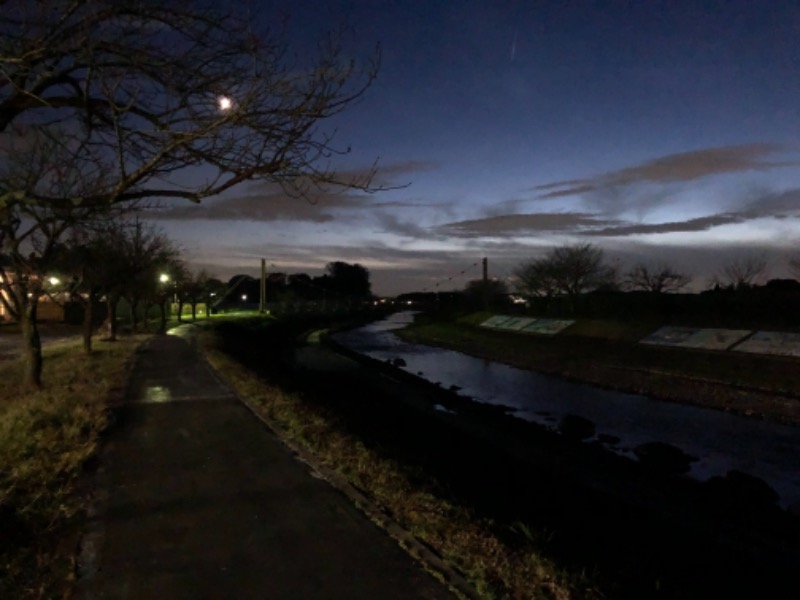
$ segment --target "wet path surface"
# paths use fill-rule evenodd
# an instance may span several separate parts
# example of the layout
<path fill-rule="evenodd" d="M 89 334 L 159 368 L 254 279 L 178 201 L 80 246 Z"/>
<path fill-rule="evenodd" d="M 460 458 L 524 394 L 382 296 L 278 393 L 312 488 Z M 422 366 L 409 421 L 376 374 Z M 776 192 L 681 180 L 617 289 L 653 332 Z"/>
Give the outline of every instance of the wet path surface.
<path fill-rule="evenodd" d="M 116 419 L 101 454 L 97 476 L 97 500 L 88 535 L 84 538 L 78 590 L 81 598 L 266 598 L 275 599 L 354 598 L 450 598 L 451 594 L 353 506 L 351 502 L 301 462 L 235 398 L 185 340 L 171 334 L 155 338 L 144 348 L 134 372 L 126 402 L 117 409 Z"/>
<path fill-rule="evenodd" d="M 517 417 L 554 429 L 566 415 L 576 415 L 591 420 L 597 432 L 586 441 L 603 442 L 609 450 L 634 458 L 634 447 L 652 442 L 667 443 L 698 459 L 691 463 L 690 476 L 700 480 L 737 470 L 763 479 L 780 495 L 782 505 L 800 506 L 800 427 L 785 426 L 740 417 L 717 411 L 653 400 L 642 396 L 620 393 L 542 375 L 448 350 L 404 342 L 391 332 L 411 322 L 411 313 L 398 313 L 383 321 L 337 335 L 335 340 L 351 349 L 382 361 L 402 359 L 403 370 L 440 384 L 444 389 L 457 385 L 459 394 L 483 403 L 506 406 Z"/>

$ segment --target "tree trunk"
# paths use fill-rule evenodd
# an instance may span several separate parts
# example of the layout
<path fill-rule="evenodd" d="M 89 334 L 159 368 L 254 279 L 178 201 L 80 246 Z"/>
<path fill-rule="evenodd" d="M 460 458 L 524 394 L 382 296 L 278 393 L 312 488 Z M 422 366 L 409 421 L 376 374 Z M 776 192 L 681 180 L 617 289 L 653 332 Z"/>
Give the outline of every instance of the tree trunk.
<path fill-rule="evenodd" d="M 93 307 L 94 303 L 93 294 L 89 292 L 87 301 L 84 308 L 84 315 L 82 337 L 83 335 L 83 346 L 84 352 L 88 355 L 90 355 L 92 351 L 92 340 L 93 318 Z"/>
<path fill-rule="evenodd" d="M 178 322 L 182 322 L 182 318 L 184 303 L 183 299 L 182 299 L 178 301 L 177 306 L 177 318 Z"/>
<path fill-rule="evenodd" d="M 38 298 L 34 297 L 26 301 L 24 309 L 21 315 L 22 332 L 24 344 L 25 369 L 24 374 L 24 381 L 27 386 L 34 388 L 41 388 L 41 383 L 42 367 L 43 363 L 41 341 L 38 328 L 37 315 Z"/>
<path fill-rule="evenodd" d="M 192 299 L 191 304 L 191 313 L 192 321 L 196 321 L 196 315 L 197 301 L 194 299 Z"/>
<path fill-rule="evenodd" d="M 166 313 L 166 301 L 158 303 L 160 311 L 160 323 L 158 333 L 166 333 L 166 320 L 167 322 Z"/>
<path fill-rule="evenodd" d="M 139 300 L 135 296 L 131 296 L 128 300 L 130 309 L 130 319 L 132 331 L 137 334 L 139 326 L 139 321 L 137 311 Z"/>
<path fill-rule="evenodd" d="M 144 329 L 147 330 L 149 329 L 149 312 L 151 304 L 149 301 L 145 300 L 143 303 L 144 310 L 143 311 L 143 321 Z"/>
<path fill-rule="evenodd" d="M 108 341 L 117 341 L 117 329 L 116 310 L 116 306 L 118 299 L 115 295 L 109 293 L 107 296 L 107 308 L 108 330 Z"/>

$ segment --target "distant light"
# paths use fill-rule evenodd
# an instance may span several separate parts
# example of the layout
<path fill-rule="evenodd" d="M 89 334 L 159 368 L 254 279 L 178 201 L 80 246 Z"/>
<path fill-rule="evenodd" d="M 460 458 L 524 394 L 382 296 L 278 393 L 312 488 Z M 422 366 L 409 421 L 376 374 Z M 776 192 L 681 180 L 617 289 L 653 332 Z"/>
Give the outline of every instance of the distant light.
<path fill-rule="evenodd" d="M 412 303 L 412 301 L 410 300 L 406 302 L 407 305 L 411 305 Z"/>
<path fill-rule="evenodd" d="M 248 296 L 246 295 L 248 294 L 242 294 L 241 299 L 243 300 L 241 301 L 246 301 Z"/>
<path fill-rule="evenodd" d="M 49 285 L 55 286 L 59 284 L 60 282 L 59 278 L 53 276 L 49 278 L 48 281 L 51 284 Z"/>
<path fill-rule="evenodd" d="M 210 295 L 212 297 L 216 296 L 216 293 L 215 292 L 211 292 Z"/>
<path fill-rule="evenodd" d="M 159 275 L 159 280 L 161 283 L 165 283 L 169 281 L 169 275 L 163 273 Z"/>
<path fill-rule="evenodd" d="M 230 97 L 226 96 L 220 96 L 217 101 L 218 107 L 222 112 L 230 110 L 233 106 L 233 102 Z"/>

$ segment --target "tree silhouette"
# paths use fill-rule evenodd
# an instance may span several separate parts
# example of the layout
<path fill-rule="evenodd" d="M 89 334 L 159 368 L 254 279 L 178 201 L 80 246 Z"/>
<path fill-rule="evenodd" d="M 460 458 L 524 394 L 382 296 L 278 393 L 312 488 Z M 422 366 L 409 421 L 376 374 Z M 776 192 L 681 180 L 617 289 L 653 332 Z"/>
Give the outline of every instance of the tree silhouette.
<path fill-rule="evenodd" d="M 714 278 L 714 282 L 724 287 L 735 289 L 742 289 L 750 287 L 756 284 L 762 279 L 766 272 L 767 268 L 767 262 L 765 256 L 754 254 L 735 257 L 724 264 L 720 271 Z"/>
<path fill-rule="evenodd" d="M 364 299 L 371 297 L 371 292 L 370 275 L 368 269 L 359 264 L 351 264 L 340 261 L 331 262 L 326 265 L 326 275 L 324 279 L 324 287 L 343 297 Z"/>
<path fill-rule="evenodd" d="M 580 294 L 606 286 L 612 287 L 616 279 L 616 273 L 613 268 L 604 263 L 604 253 L 601 249 L 591 244 L 576 244 L 553 248 L 543 257 L 522 263 L 514 271 L 516 289 L 524 296 L 551 298 L 558 295 L 566 296 L 574 308 L 574 299 Z"/>
<path fill-rule="evenodd" d="M 676 292 L 687 286 L 691 279 L 688 275 L 679 272 L 667 264 L 663 262 L 651 265 L 644 263 L 638 263 L 625 274 L 626 283 L 630 289 L 658 293 L 665 293 Z"/>

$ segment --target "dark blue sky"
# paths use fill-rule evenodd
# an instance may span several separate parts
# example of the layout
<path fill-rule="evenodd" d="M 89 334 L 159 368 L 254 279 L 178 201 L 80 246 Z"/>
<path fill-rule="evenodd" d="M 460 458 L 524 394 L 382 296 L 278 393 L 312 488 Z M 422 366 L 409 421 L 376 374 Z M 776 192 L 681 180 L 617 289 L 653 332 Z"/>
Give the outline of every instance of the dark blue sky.
<path fill-rule="evenodd" d="M 385 182 L 409 186 L 373 195 L 320 196 L 314 205 L 284 198 L 272 187 L 251 183 L 225 198 L 175 210 L 164 224 L 188 250 L 189 258 L 224 277 L 240 272 L 256 272 L 262 255 L 280 271 L 318 273 L 329 260 L 360 262 L 371 270 L 376 293 L 457 288 L 480 273 L 473 265 L 487 255 L 494 275 L 504 278 L 520 262 L 559 244 L 590 241 L 602 247 L 623 269 L 635 260 L 666 260 L 694 275 L 701 286 L 730 256 L 764 252 L 770 263 L 770 276 L 784 276 L 787 256 L 799 253 L 800 229 L 800 6 L 797 2 L 587 1 L 328 1 L 286 3 L 292 40 L 300 54 L 312 46 L 319 32 L 347 13 L 353 34 L 348 50 L 354 58 L 366 55 L 380 42 L 383 60 L 379 77 L 362 101 L 333 122 L 340 145 L 354 149 L 339 165 L 345 169 L 363 169 L 379 156 Z M 262 20 L 279 13 L 264 10 Z"/>

